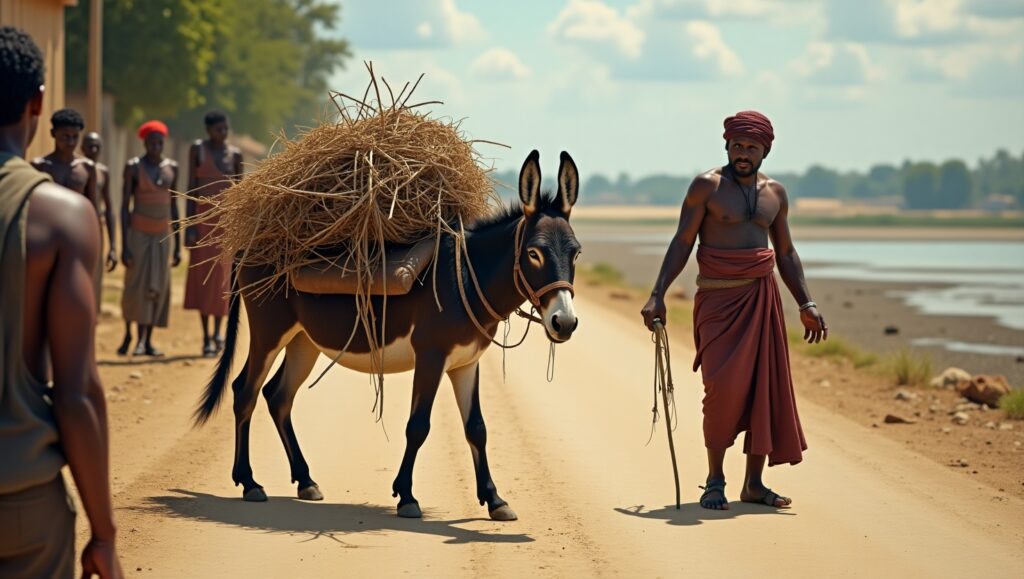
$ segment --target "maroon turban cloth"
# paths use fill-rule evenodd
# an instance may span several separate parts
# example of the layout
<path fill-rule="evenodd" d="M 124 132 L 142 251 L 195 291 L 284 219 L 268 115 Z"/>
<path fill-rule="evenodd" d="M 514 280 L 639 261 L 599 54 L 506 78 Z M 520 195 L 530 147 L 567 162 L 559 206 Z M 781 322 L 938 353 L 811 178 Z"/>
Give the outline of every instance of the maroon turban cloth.
<path fill-rule="evenodd" d="M 764 115 L 756 111 L 742 111 L 725 119 L 724 124 L 725 131 L 722 137 L 726 140 L 743 137 L 756 141 L 764 147 L 766 157 L 770 150 L 774 139 L 773 127 L 769 119 Z"/>
<path fill-rule="evenodd" d="M 158 120 L 151 120 L 141 125 L 138 130 L 138 137 L 143 140 L 152 132 L 156 132 L 161 133 L 164 137 L 168 136 L 169 132 L 166 124 Z"/>

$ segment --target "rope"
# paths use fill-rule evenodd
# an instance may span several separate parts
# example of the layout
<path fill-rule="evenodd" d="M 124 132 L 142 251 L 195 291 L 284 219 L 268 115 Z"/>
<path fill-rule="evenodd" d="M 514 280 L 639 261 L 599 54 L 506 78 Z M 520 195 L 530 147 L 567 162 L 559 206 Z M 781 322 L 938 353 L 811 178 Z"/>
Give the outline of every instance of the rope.
<path fill-rule="evenodd" d="M 652 437 L 658 418 L 658 395 L 660 390 L 666 421 L 666 429 L 675 483 L 676 501 L 676 510 L 680 509 L 680 484 L 678 467 L 674 444 L 673 434 L 677 421 L 674 397 L 674 387 L 672 378 L 668 335 L 664 323 L 659 319 L 655 319 L 653 339 L 655 346 L 655 373 L 653 386 L 654 402 L 652 409 Z"/>

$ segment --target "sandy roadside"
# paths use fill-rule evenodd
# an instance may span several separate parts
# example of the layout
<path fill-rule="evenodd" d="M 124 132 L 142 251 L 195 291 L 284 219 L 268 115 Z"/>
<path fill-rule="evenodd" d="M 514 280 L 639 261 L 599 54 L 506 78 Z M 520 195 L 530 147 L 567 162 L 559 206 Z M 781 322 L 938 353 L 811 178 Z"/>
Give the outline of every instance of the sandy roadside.
<path fill-rule="evenodd" d="M 501 383 L 501 354 L 490 351 L 484 361 L 482 397 L 495 483 L 522 518 L 512 525 L 490 522 L 473 498 L 471 462 L 450 388 L 442 386 L 435 407 L 432 432 L 416 468 L 416 492 L 428 515 L 421 522 L 395 518 L 389 487 L 402 453 L 410 387 L 408 374 L 389 378 L 385 425 L 390 442 L 370 416 L 373 394 L 366 377 L 336 368 L 317 388 L 299 393 L 294 420 L 306 455 L 327 499 L 321 504 L 294 501 L 284 453 L 261 402 L 253 426 L 253 467 L 273 500 L 260 506 L 241 502 L 229 479 L 232 445 L 230 402 L 206 429 L 190 431 L 187 419 L 212 363 L 190 357 L 195 345 L 193 316 L 175 308 L 171 329 L 157 334 L 169 360 L 124 366 L 111 354 L 121 334 L 118 320 L 107 320 L 100 327 L 101 372 L 110 393 L 112 456 L 123 560 L 134 576 L 170 577 L 399 576 L 672 576 L 708 572 L 721 576 L 1011 576 L 1020 569 L 1016 554 L 1024 544 L 1024 501 L 936 463 L 882 433 L 851 421 L 827 407 L 802 398 L 801 412 L 812 447 L 803 465 L 771 470 L 769 482 L 796 499 L 795 508 L 785 512 L 739 503 L 729 513 L 709 513 L 694 505 L 704 466 L 699 440 L 699 383 L 684 370 L 692 353 L 685 333 L 673 332 L 680 425 L 676 434 L 683 477 L 683 510 L 663 507 L 673 496 L 663 431 L 645 448 L 649 430 L 651 345 L 645 331 L 631 319 L 632 302 L 587 287 L 578 299 L 582 328 L 572 342 L 558 349 L 556 381 L 548 384 L 543 377 L 548 345 L 537 335 L 508 356 L 508 381 Z M 727 472 L 738 477 L 743 459 L 733 452 Z"/>

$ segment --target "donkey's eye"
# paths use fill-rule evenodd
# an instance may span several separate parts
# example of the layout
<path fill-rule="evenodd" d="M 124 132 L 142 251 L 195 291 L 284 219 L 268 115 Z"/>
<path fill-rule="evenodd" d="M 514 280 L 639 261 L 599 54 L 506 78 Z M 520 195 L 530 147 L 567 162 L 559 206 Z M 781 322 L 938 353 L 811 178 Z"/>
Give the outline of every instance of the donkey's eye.
<path fill-rule="evenodd" d="M 574 264 L 577 263 L 582 253 L 582 251 L 577 251 L 575 255 L 574 254 L 573 262 Z"/>
<path fill-rule="evenodd" d="M 536 249 L 528 249 L 528 254 L 531 260 L 533 261 L 538 265 L 543 265 L 543 258 L 540 252 Z"/>

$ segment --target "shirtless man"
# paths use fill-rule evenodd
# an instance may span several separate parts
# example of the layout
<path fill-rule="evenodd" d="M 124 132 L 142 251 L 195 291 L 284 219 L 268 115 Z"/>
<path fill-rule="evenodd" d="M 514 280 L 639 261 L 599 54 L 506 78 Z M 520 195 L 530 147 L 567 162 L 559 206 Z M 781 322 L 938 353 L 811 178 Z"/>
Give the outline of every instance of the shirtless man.
<path fill-rule="evenodd" d="M 36 171 L 22 159 L 37 127 L 43 101 L 43 57 L 35 43 L 21 30 L 6 25 L 0 28 L 0 163 L 0 279 L 4 280 L 0 302 L 0 576 L 13 579 L 44 577 L 64 579 L 74 576 L 75 516 L 66 493 L 60 468 L 68 464 L 88 516 L 92 535 L 81 556 L 83 577 L 121 578 L 123 574 L 115 550 L 116 530 L 111 503 L 106 405 L 94 357 L 94 301 L 91 277 L 99 252 L 99 228 L 93 207 L 83 197 L 53 183 L 49 177 Z"/>
<path fill-rule="evenodd" d="M 697 259 L 700 269 L 694 306 L 694 334 L 697 352 L 693 370 L 701 368 L 706 392 L 703 402 L 705 443 L 710 469 L 700 505 L 710 509 L 729 509 L 725 494 L 724 455 L 739 433 L 745 431 L 746 475 L 740 494 L 741 500 L 777 508 L 791 505 L 791 500 L 772 491 L 761 481 L 766 458 L 770 465 L 801 462 L 806 445 L 797 413 L 789 367 L 787 338 L 778 287 L 773 273 L 774 265 L 799 305 L 805 340 L 813 343 L 827 338 L 828 330 L 810 295 L 788 225 L 788 199 L 784 186 L 758 171 L 775 137 L 769 119 L 754 111 L 745 111 L 724 120 L 728 165 L 697 176 L 686 193 L 676 234 L 670 244 L 650 298 L 641 313 L 648 329 L 666 321 L 665 293 L 684 268 L 699 236 Z"/>
<path fill-rule="evenodd" d="M 117 264 L 117 253 L 115 243 L 115 234 L 116 226 L 113 207 L 110 196 L 110 172 L 108 166 L 98 161 L 102 150 L 102 138 L 97 132 L 89 132 L 82 138 L 81 153 L 95 164 L 97 200 L 102 202 L 102 214 L 108 242 L 108 251 L 106 255 L 106 271 L 111 273 Z M 100 206 L 96 205 L 97 213 L 101 210 Z"/>

